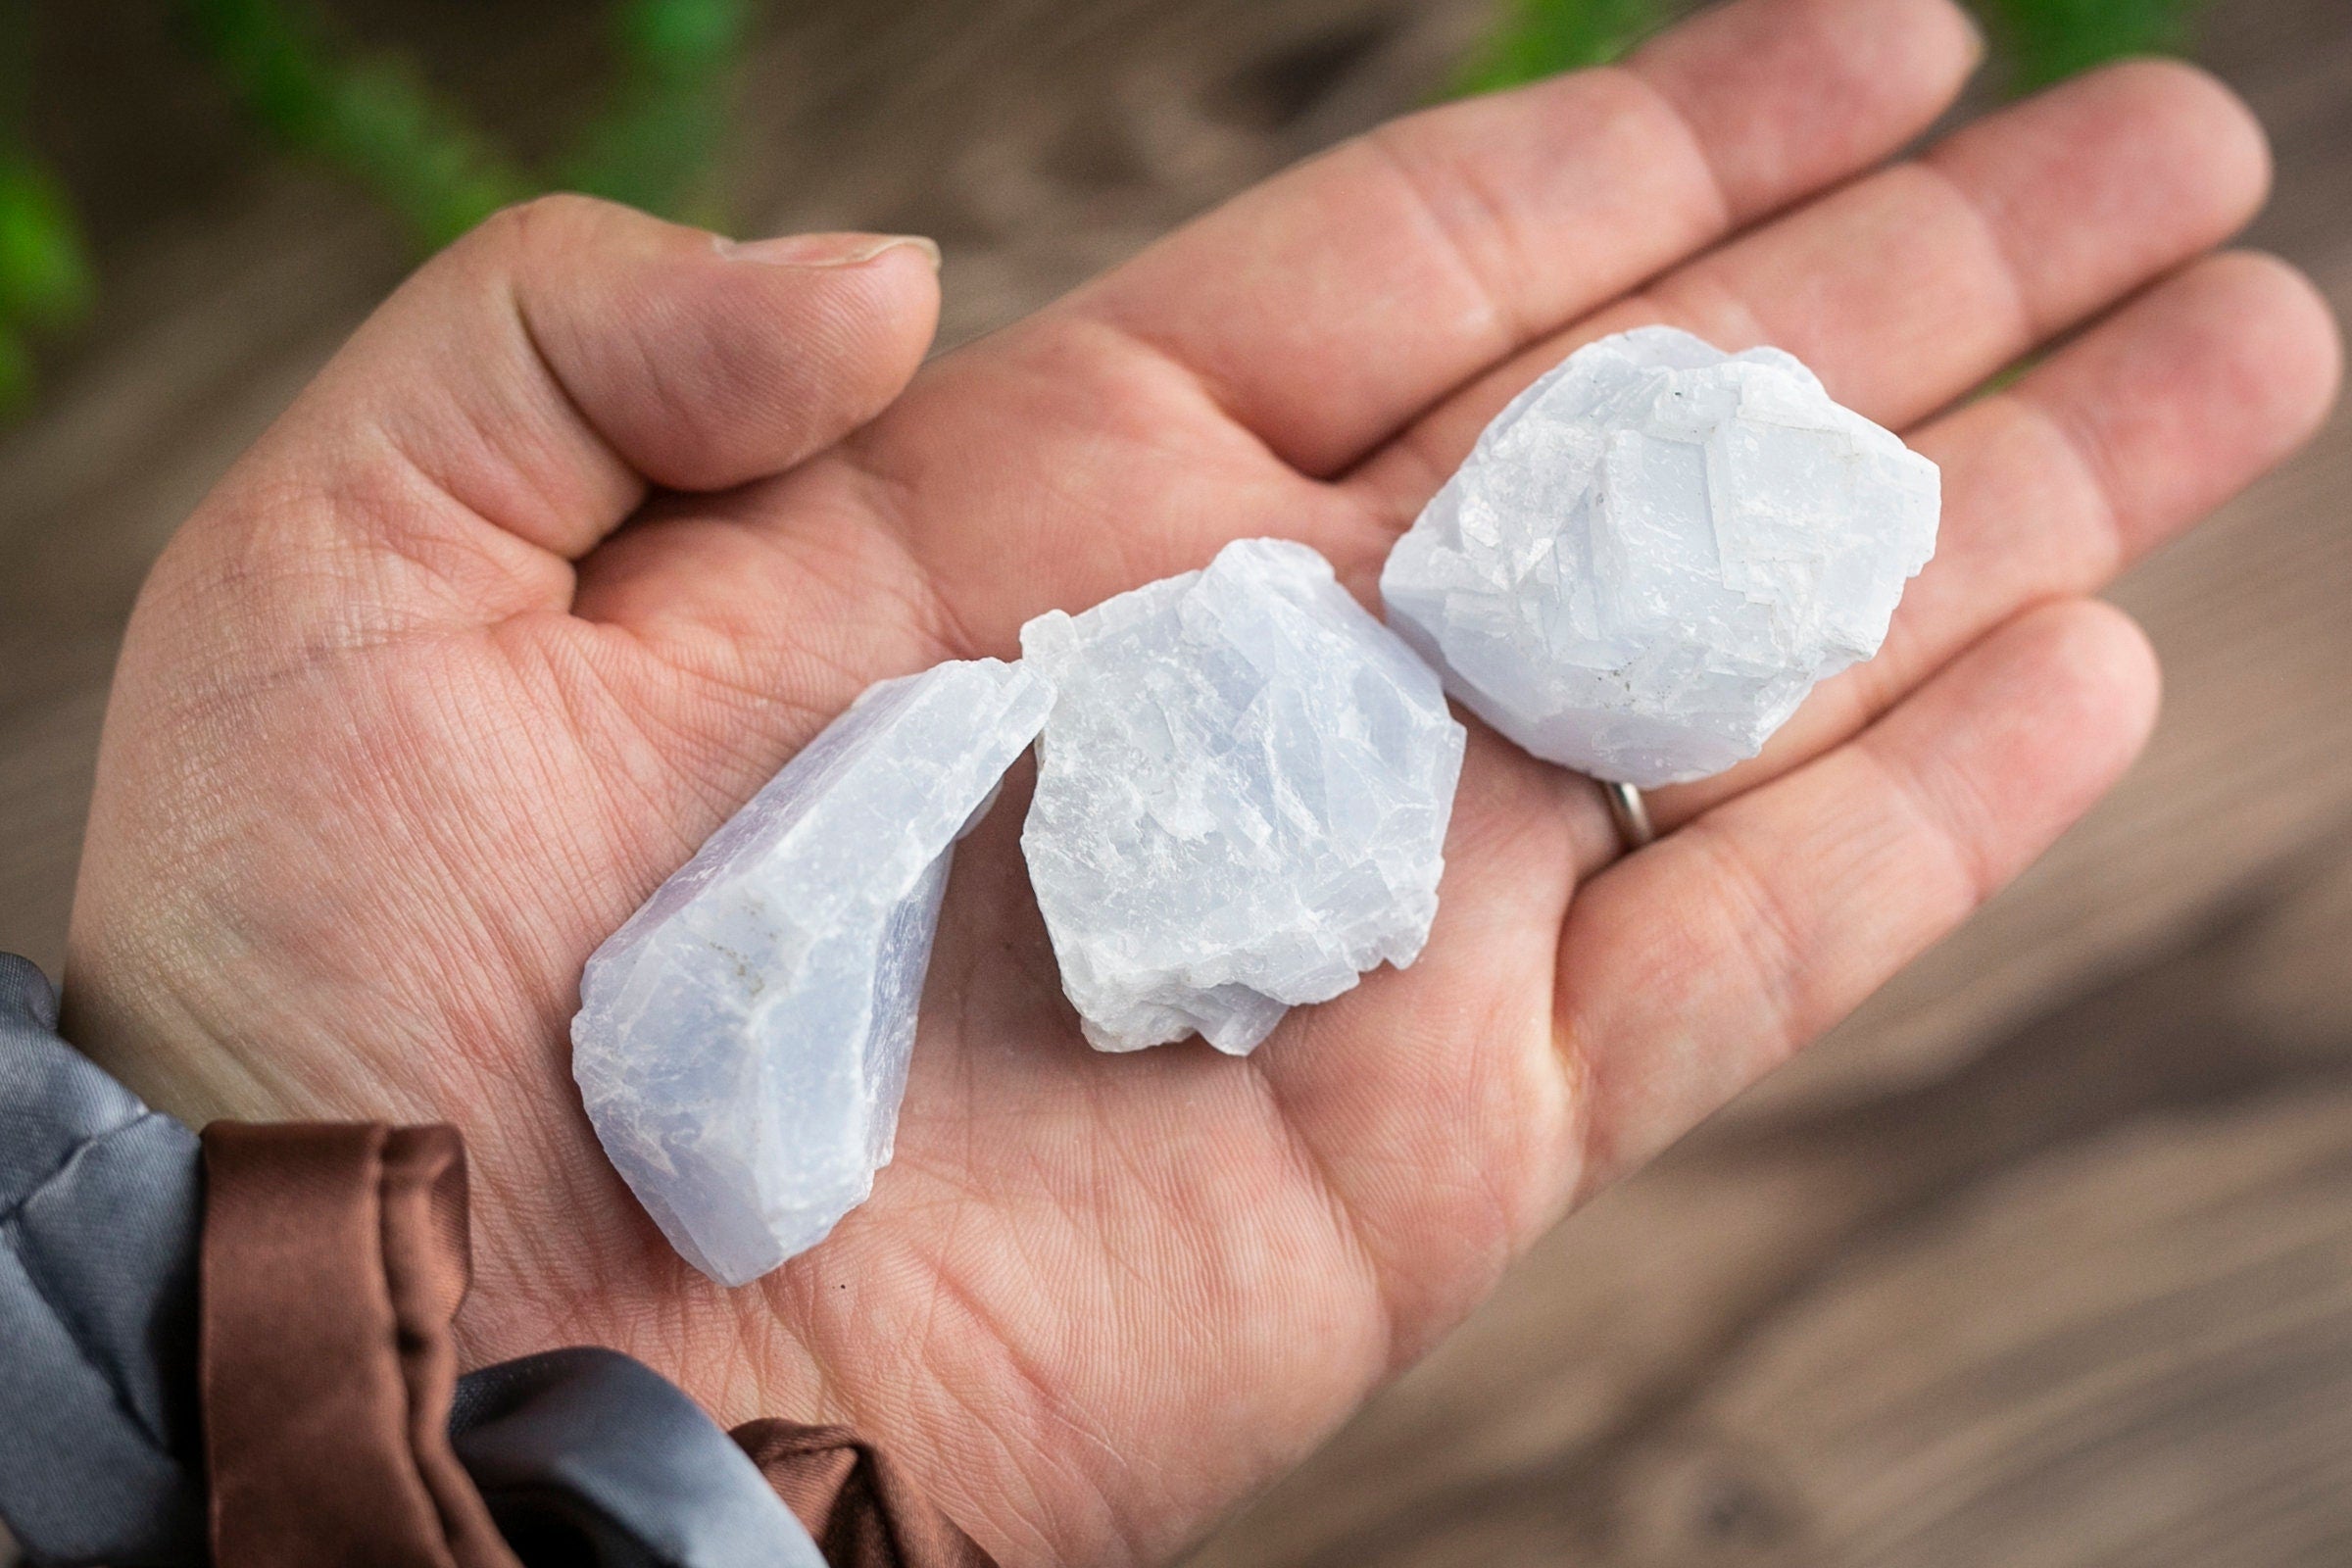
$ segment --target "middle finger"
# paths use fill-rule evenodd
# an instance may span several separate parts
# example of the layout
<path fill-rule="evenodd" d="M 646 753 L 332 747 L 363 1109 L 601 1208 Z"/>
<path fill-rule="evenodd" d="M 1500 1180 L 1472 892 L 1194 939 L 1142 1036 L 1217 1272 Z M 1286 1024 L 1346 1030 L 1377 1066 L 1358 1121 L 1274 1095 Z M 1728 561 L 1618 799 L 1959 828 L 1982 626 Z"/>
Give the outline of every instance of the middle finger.
<path fill-rule="evenodd" d="M 1667 273 L 1644 290 L 1582 319 L 1438 405 L 1347 481 L 1402 522 L 1410 519 L 1509 399 L 1584 342 L 1652 321 L 1682 326 L 1729 351 L 1768 343 L 1797 355 L 1820 375 L 1834 398 L 1880 423 L 1898 428 L 1946 404 L 2037 344 L 2229 235 L 2255 211 L 2268 185 L 2268 155 L 2259 127 L 2236 98 L 2201 73 L 2170 63 L 2137 62 L 2086 75 L 1957 131 L 1918 159 L 1884 170 Z"/>

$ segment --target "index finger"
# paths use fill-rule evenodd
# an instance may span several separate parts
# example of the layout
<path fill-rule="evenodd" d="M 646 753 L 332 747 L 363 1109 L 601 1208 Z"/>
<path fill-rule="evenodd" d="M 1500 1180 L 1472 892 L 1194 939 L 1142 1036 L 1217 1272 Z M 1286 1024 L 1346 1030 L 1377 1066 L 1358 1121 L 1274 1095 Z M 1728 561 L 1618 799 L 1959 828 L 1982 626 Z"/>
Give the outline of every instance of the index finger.
<path fill-rule="evenodd" d="M 1190 369 L 1227 413 L 1303 472 L 1337 473 L 1456 384 L 1743 223 L 1891 154 L 1948 105 L 1981 53 L 1975 27 L 1949 0 L 1734 0 L 1658 37 L 1622 68 L 1583 72 L 1396 121 L 1247 193 L 1174 234 L 1057 307 L 1114 327 Z"/>

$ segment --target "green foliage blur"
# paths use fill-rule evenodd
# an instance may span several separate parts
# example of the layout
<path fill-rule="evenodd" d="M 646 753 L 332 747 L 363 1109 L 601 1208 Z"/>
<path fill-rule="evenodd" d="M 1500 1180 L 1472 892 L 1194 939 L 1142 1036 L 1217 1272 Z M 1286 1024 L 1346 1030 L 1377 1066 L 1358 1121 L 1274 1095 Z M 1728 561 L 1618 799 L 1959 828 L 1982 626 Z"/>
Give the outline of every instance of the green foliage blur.
<path fill-rule="evenodd" d="M 84 316 L 92 293 L 92 274 L 83 238 L 69 196 L 23 140 L 31 72 L 29 0 L 0 0 L 0 414 L 15 411 L 28 398 L 34 380 L 33 334 L 66 328 Z"/>
<path fill-rule="evenodd" d="M 277 0 L 183 0 L 188 33 L 250 119 L 282 147 L 335 171 L 367 189 L 401 220 L 422 248 L 447 241 L 528 189 L 527 182 L 453 105 L 439 98 L 403 61 L 390 55 L 352 55 L 337 46 L 320 16 Z"/>
<path fill-rule="evenodd" d="M 711 174 L 732 106 L 728 78 L 746 40 L 752 0 L 614 0 L 610 21 L 616 77 L 603 107 L 580 128 L 570 149 L 544 172 L 525 169 L 474 123 L 463 107 L 434 92 L 398 55 L 359 52 L 336 36 L 328 16 L 306 0 L 181 0 L 192 38 L 253 121 L 284 148 L 346 176 L 397 215 L 419 249 L 437 248 L 510 202 L 552 188 L 586 190 L 662 214 L 710 221 L 718 216 Z"/>
<path fill-rule="evenodd" d="M 612 84 L 566 150 L 542 171 L 524 167 L 398 54 L 354 48 L 316 0 L 178 0 L 186 36 L 253 124 L 279 147 L 351 182 L 392 214 L 420 254 L 448 242 L 502 206 L 548 189 L 579 189 L 708 226 L 725 226 L 713 174 L 732 108 L 731 76 L 745 45 L 755 0 L 610 0 Z M 87 312 L 94 276 L 70 198 L 22 138 L 31 63 L 32 0 L 0 0 L 0 416 L 20 410 L 34 385 L 33 335 L 70 326 Z"/>
<path fill-rule="evenodd" d="M 81 234 L 68 198 L 44 168 L 20 148 L 0 149 L 0 414 L 20 409 L 32 391 L 34 376 L 31 334 L 69 327 L 86 313 L 92 290 L 91 271 Z"/>
<path fill-rule="evenodd" d="M 603 112 L 588 123 L 573 152 L 555 170 L 555 186 L 599 195 L 666 216 L 714 227 L 727 227 L 716 182 L 716 153 L 723 142 L 733 106 L 727 81 L 747 43 L 753 9 L 748 0 L 625 0 L 612 11 L 612 44 L 622 70 Z"/>
<path fill-rule="evenodd" d="M 1500 24 L 1459 65 L 1448 84 L 1449 95 L 1468 95 L 1511 87 L 1562 72 L 1612 61 L 1663 21 L 1659 0 L 1514 0 Z"/>
<path fill-rule="evenodd" d="M 714 175 L 733 106 L 731 83 L 759 0 L 609 0 L 612 82 L 564 151 L 541 169 L 527 168 L 394 52 L 361 50 L 340 34 L 320 0 L 177 0 L 188 38 L 257 128 L 282 149 L 351 181 L 395 217 L 419 253 L 446 243 L 501 206 L 546 189 L 574 188 L 708 226 L 727 226 Z M 23 139 L 32 0 L 0 0 L 0 414 L 20 408 L 34 383 L 33 336 L 69 327 L 85 314 L 93 292 L 92 270 L 70 198 Z M 2199 0 L 1974 0 L 2001 50 L 2005 85 L 2023 93 L 2120 55 L 2180 49 Z M 1674 0 L 1506 0 L 1496 25 L 1446 84 L 1449 95 L 1490 91 L 1612 59 L 1668 19 Z"/>
<path fill-rule="evenodd" d="M 2188 44 L 2192 15 L 2203 0 L 1977 0 L 2011 65 L 2009 85 L 2016 92 L 2031 91 L 2108 61 L 2132 55 L 2184 51 Z"/>
<path fill-rule="evenodd" d="M 2192 16 L 2204 0 L 1969 0 L 1984 19 L 2001 54 L 2004 86 L 2014 93 L 2028 92 L 2106 61 L 2136 54 L 2178 51 L 2185 46 Z M 1506 0 L 1494 29 L 1461 64 L 1447 85 L 1448 95 L 1465 95 L 1516 85 L 1557 73 L 1606 63 L 1669 20 L 1674 10 L 1665 0 Z"/>

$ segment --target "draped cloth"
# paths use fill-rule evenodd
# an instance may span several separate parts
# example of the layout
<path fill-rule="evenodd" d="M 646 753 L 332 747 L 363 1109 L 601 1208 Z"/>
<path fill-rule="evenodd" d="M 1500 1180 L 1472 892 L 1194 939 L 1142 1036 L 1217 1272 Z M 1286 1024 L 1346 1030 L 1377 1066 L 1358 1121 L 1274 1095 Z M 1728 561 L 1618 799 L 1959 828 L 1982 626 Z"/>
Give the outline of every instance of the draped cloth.
<path fill-rule="evenodd" d="M 210 1444 L 212 1547 L 222 1568 L 293 1568 L 328 1559 L 362 1568 L 520 1568 L 559 1564 L 642 1568 L 995 1568 L 987 1555 L 849 1430 L 762 1419 L 725 1435 L 672 1386 L 629 1358 L 602 1349 L 562 1350 L 500 1365 L 459 1381 L 450 1329 L 468 1283 L 464 1149 L 454 1129 L 355 1124 L 214 1125 L 203 1134 L 209 1202 L 203 1242 L 202 1382 Z"/>
<path fill-rule="evenodd" d="M 995 1562 L 938 1510 L 928 1505 L 879 1450 L 842 1426 L 805 1426 L 771 1418 L 739 1425 L 730 1433 L 821 1546 L 826 1561 L 837 1568 L 993 1568 Z"/>
<path fill-rule="evenodd" d="M 0 1517 L 34 1563 L 69 1568 L 269 1568 L 324 1563 L 408 1568 L 993 1568 L 985 1554 L 910 1488 L 880 1453 L 845 1429 L 758 1420 L 728 1435 L 675 1386 L 628 1356 L 595 1347 L 552 1350 L 457 1377 L 452 1323 L 469 1285 L 465 1150 L 453 1129 L 367 1124 L 212 1125 L 202 1137 L 148 1107 L 58 1037 L 56 993 L 29 962 L 0 954 Z"/>
<path fill-rule="evenodd" d="M 390 1128 L 377 1124 L 215 1124 L 203 1134 L 208 1199 L 202 1252 L 200 1376 L 208 1438 L 213 1553 L 223 1566 L 341 1562 L 352 1568 L 520 1568 L 457 1459 L 445 1427 L 458 1377 L 450 1328 L 468 1282 L 466 1171 L 461 1139 L 449 1127 Z"/>
<path fill-rule="evenodd" d="M 202 1198 L 196 1137 L 177 1121 L 153 1111 L 56 1036 L 57 998 L 37 967 L 0 954 L 0 1517 L 36 1560 L 62 1564 L 106 1563 L 127 1568 L 174 1568 L 202 1563 L 204 1502 L 195 1378 L 194 1292 Z"/>

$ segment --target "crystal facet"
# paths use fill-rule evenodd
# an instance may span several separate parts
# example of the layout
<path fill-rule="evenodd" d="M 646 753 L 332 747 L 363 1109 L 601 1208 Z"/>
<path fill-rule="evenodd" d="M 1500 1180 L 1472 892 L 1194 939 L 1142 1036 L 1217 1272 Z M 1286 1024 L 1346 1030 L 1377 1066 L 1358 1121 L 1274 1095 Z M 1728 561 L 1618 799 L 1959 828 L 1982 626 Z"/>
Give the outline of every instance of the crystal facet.
<path fill-rule="evenodd" d="M 1816 376 L 1788 354 L 1763 347 L 1730 357 L 1683 331 L 1651 326 L 1591 343 L 1534 383 L 1500 414 L 1393 552 L 1381 582 L 1391 623 L 1439 667 L 1451 694 L 1533 754 L 1596 776 L 1647 787 L 1706 776 L 1755 754 L 1821 678 L 1876 654 L 1905 583 L 1933 555 L 1938 512 L 1938 470 L 1892 434 L 1831 401 Z"/>
<path fill-rule="evenodd" d="M 1051 687 L 1023 666 L 989 660 L 950 663 L 870 688 L 708 841 L 588 961 L 572 1030 L 574 1075 L 607 1154 L 681 1254 L 714 1280 L 744 1284 L 820 1240 L 870 1192 L 873 1172 L 889 1160 L 924 977 L 955 842 L 988 805 L 1008 766 L 1038 734 L 1052 702 Z"/>
<path fill-rule="evenodd" d="M 1050 612 L 1022 628 L 1023 659 L 1055 686 L 1056 701 L 1039 743 L 1040 774 L 1022 844 L 1068 995 L 1098 1050 L 1130 1051 L 1200 1034 L 1225 1053 L 1246 1054 L 1267 1036 L 1289 1005 L 1331 999 L 1384 959 L 1402 967 L 1419 955 L 1435 913 L 1443 844 L 1466 739 L 1433 671 L 1340 586 L 1324 558 L 1302 544 L 1248 539 L 1227 546 L 1209 566 L 1122 594 L 1078 616 Z"/>

